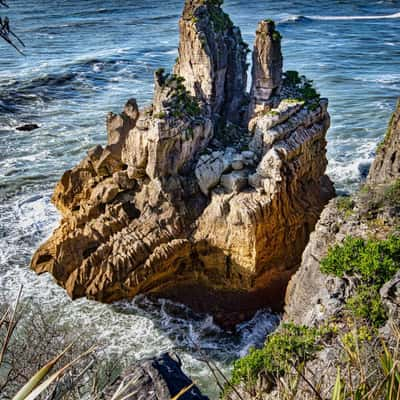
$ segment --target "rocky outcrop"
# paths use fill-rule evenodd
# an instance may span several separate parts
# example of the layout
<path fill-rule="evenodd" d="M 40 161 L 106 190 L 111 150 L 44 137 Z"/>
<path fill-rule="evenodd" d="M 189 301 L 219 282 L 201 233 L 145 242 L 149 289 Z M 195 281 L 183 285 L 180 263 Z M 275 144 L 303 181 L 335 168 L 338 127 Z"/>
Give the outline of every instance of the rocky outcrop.
<path fill-rule="evenodd" d="M 300 267 L 290 280 L 286 292 L 283 321 L 267 341 L 267 345 L 258 353 L 250 353 L 233 372 L 243 376 L 235 381 L 235 390 L 223 398 L 244 400 L 258 398 L 265 400 L 290 397 L 296 399 L 332 398 L 334 385 L 340 372 L 347 393 L 362 392 L 362 388 L 382 384 L 381 358 L 384 351 L 397 351 L 398 329 L 400 322 L 400 272 L 395 270 L 398 266 L 398 246 L 393 238 L 399 234 L 398 226 L 400 217 L 398 175 L 396 164 L 399 147 L 400 131 L 398 123 L 399 103 L 392 119 L 383 145 L 379 146 L 376 158 L 365 185 L 350 197 L 339 197 L 330 201 L 323 211 L 303 254 Z M 369 243 L 368 251 L 354 247 L 330 257 L 330 263 L 342 278 L 321 272 L 322 261 L 335 245 L 340 245 L 349 237 L 364 239 L 364 244 Z M 304 349 L 308 346 L 299 332 L 307 332 L 316 347 L 308 353 Z M 352 252 L 360 251 L 364 258 L 359 257 L 355 263 L 360 264 L 360 271 L 352 272 Z M 378 241 L 390 239 L 391 250 L 379 246 L 383 243 Z M 312 336 L 316 328 L 317 332 L 325 332 L 323 339 Z M 390 261 L 381 259 L 383 250 L 390 254 Z M 375 393 L 368 395 L 378 398 L 384 398 Z M 302 342 L 301 351 L 296 347 Z M 276 122 L 283 117 L 275 116 Z M 290 109 L 284 114 L 291 115 Z M 391 267 L 392 273 L 386 273 Z M 382 284 L 381 279 L 388 279 Z"/>
<path fill-rule="evenodd" d="M 32 267 L 39 273 L 50 272 L 72 298 L 84 296 L 106 302 L 132 297 L 140 293 L 166 297 L 189 304 L 196 310 L 213 314 L 221 324 L 230 325 L 248 317 L 262 306 L 281 309 L 287 281 L 299 265 L 302 252 L 324 205 L 333 195 L 332 184 L 324 174 L 327 162 L 325 137 L 329 124 L 327 101 L 316 96 L 312 102 L 302 98 L 302 85 L 279 82 L 275 66 L 271 78 L 274 85 L 282 85 L 282 91 L 271 90 L 273 100 L 270 111 L 255 114 L 247 131 L 246 108 L 243 104 L 245 81 L 245 48 L 238 28 L 234 27 L 217 2 L 211 1 L 187 1 L 180 23 L 181 40 L 178 60 L 172 76 L 159 69 L 155 74 L 155 87 L 152 105 L 140 111 L 134 99 L 128 102 L 121 115 L 110 114 L 107 119 L 108 143 L 104 149 L 97 145 L 79 165 L 64 174 L 53 195 L 53 202 L 63 214 L 62 221 L 49 240 L 40 247 L 32 259 Z M 255 58 L 256 63 L 265 63 L 269 56 Z M 265 43 L 267 53 L 276 51 Z M 287 92 L 294 98 L 285 99 Z M 256 70 L 265 71 L 261 64 Z"/>
<path fill-rule="evenodd" d="M 281 37 L 279 32 L 275 30 L 275 23 L 271 20 L 264 20 L 259 23 L 256 33 L 253 54 L 252 75 L 251 102 L 249 108 L 249 116 L 251 117 L 260 111 L 264 111 L 271 108 L 271 96 L 279 95 L 282 83 L 282 74 L 283 60 L 281 50 Z"/>
<path fill-rule="evenodd" d="M 167 353 L 156 358 L 140 361 L 136 363 L 119 378 L 113 385 L 108 387 L 105 391 L 105 398 L 110 399 L 118 394 L 118 398 L 123 398 L 127 400 L 170 400 L 176 397 L 180 393 L 179 399 L 184 400 L 208 400 L 208 397 L 202 395 L 199 389 L 193 383 L 183 372 L 181 362 L 177 355 Z"/>
<path fill-rule="evenodd" d="M 184 78 L 186 87 L 192 95 L 208 104 L 213 115 L 222 117 L 222 123 L 228 121 L 238 124 L 242 122 L 242 116 L 244 112 L 244 104 L 247 81 L 247 71 L 246 58 L 248 47 L 241 37 L 240 29 L 234 26 L 228 15 L 224 13 L 220 6 L 223 1 L 207 0 L 191 0 L 186 1 L 182 17 L 179 22 L 180 35 L 179 52 L 179 57 L 174 69 L 174 73 Z"/>
<path fill-rule="evenodd" d="M 386 135 L 382 143 L 380 144 L 378 153 L 371 167 L 367 181 L 370 184 L 383 184 L 400 178 L 400 101 L 399 99 L 396 109 L 391 118 Z"/>
<path fill-rule="evenodd" d="M 393 234 L 398 234 L 398 223 L 400 216 L 398 204 L 398 192 L 394 192 L 399 174 L 397 154 L 399 150 L 400 137 L 399 120 L 400 102 L 397 107 L 392 119 L 384 143 L 380 146 L 364 187 L 349 199 L 340 198 L 332 200 L 324 210 L 318 223 L 303 254 L 300 268 L 291 279 L 286 292 L 284 321 L 311 327 L 327 326 L 334 321 L 338 333 L 351 335 L 359 329 L 361 322 L 348 317 L 347 301 L 356 293 L 359 277 L 347 275 L 341 278 L 321 272 L 321 261 L 334 245 L 342 243 L 349 236 L 365 239 L 386 239 Z M 315 355 L 314 359 L 306 364 L 305 377 L 311 383 L 317 385 L 323 398 L 329 398 L 337 376 L 339 366 L 343 363 L 343 338 L 333 338 Z M 400 318 L 400 272 L 396 273 L 392 278 L 381 287 L 378 295 L 387 315 L 386 323 L 379 330 L 379 334 L 389 345 L 396 341 L 395 328 L 399 326 Z M 298 392 L 298 398 L 313 398 L 313 394 L 305 383 Z M 371 348 L 370 353 L 366 353 L 371 361 L 379 353 L 371 343 L 362 346 Z M 359 380 L 357 368 L 351 371 L 353 382 Z M 375 328 L 369 326 L 367 332 L 372 331 L 372 339 L 378 334 Z M 265 399 L 276 398 L 277 393 L 271 392 Z M 325 371 L 322 377 L 317 373 L 321 370 Z M 365 348 L 360 353 L 364 357 Z M 379 365 L 378 359 L 374 367 Z"/>
<path fill-rule="evenodd" d="M 286 294 L 285 319 L 300 324 L 315 326 L 327 321 L 334 315 L 339 315 L 347 299 L 352 292 L 352 285 L 351 281 L 323 274 L 320 269 L 320 263 L 332 246 L 343 241 L 348 236 L 360 237 L 366 239 L 373 237 L 384 239 L 394 230 L 398 223 L 398 212 L 396 204 L 390 204 L 391 200 L 385 199 L 387 186 L 394 183 L 400 176 L 397 153 L 400 148 L 400 100 L 390 122 L 384 142 L 379 148 L 374 162 L 370 170 L 367 180 L 367 186 L 353 196 L 353 203 L 351 211 L 347 209 L 341 209 L 340 200 L 335 199 L 325 208 L 304 252 L 301 266 L 289 283 Z M 388 293 L 396 293 L 396 278 L 382 291 L 387 303 L 390 297 Z"/>

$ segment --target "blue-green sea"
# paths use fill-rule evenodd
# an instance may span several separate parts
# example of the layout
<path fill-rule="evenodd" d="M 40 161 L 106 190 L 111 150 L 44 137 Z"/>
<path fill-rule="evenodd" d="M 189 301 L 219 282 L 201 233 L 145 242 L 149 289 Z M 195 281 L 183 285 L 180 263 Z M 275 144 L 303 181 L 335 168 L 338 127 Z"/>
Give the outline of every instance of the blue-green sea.
<path fill-rule="evenodd" d="M 59 215 L 49 201 L 52 191 L 63 171 L 74 166 L 93 145 L 106 143 L 105 118 L 107 111 L 119 112 L 128 98 L 135 97 L 143 106 L 151 100 L 153 73 L 158 67 L 171 68 L 177 55 L 178 20 L 184 1 L 102 0 L 9 0 L 10 9 L 0 11 L 10 17 L 12 28 L 26 44 L 25 56 L 21 56 L 5 43 L 0 42 L 0 298 L 14 299 L 20 284 L 24 284 L 23 297 L 31 304 L 37 304 L 49 315 L 59 315 L 59 323 L 64 324 L 78 336 L 85 334 L 105 343 L 107 352 L 132 360 L 171 350 L 181 353 L 185 368 L 213 399 L 218 389 L 208 382 L 209 371 L 200 360 L 199 348 L 227 371 L 232 358 L 245 354 L 251 345 L 260 345 L 277 322 L 277 317 L 262 309 L 253 320 L 239 327 L 235 334 L 222 332 L 208 316 L 195 315 L 182 306 L 161 301 L 153 304 L 144 298 L 112 305 L 104 305 L 82 299 L 73 303 L 49 276 L 36 276 L 27 267 L 34 250 L 58 224 Z M 245 40 L 252 46 L 257 20 L 273 18 L 283 36 L 284 69 L 300 71 L 313 81 L 323 97 L 329 97 L 332 126 L 328 134 L 328 172 L 339 192 L 351 192 L 357 188 L 379 142 L 383 138 L 389 118 L 400 92 L 400 1 L 368 0 L 272 1 L 226 0 L 224 7 L 235 23 L 240 26 Z M 37 123 L 41 128 L 31 132 L 17 132 L 16 127 L 25 123 Z"/>

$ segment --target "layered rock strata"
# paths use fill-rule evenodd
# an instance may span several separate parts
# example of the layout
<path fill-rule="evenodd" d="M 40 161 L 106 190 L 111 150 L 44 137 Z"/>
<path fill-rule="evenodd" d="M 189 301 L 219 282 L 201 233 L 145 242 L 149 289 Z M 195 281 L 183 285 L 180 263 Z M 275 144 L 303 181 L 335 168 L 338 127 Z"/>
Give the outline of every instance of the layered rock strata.
<path fill-rule="evenodd" d="M 379 146 L 379 151 L 372 165 L 368 176 L 367 183 L 372 184 L 384 184 L 392 181 L 400 177 L 400 130 L 400 98 L 399 100 L 396 109 L 391 118 L 386 135 L 383 141 Z"/>
<path fill-rule="evenodd" d="M 282 76 L 283 60 L 281 50 L 281 37 L 278 31 L 276 31 L 274 21 L 269 20 L 265 20 L 260 22 L 257 29 L 253 52 L 252 75 L 251 100 L 249 111 L 250 115 L 270 108 L 271 104 L 271 98 L 275 95 L 279 95 L 282 84 Z"/>
<path fill-rule="evenodd" d="M 350 197 L 339 197 L 330 201 L 323 211 L 303 254 L 301 265 L 289 282 L 286 293 L 283 321 L 277 330 L 278 335 L 285 330 L 285 325 L 310 328 L 321 328 L 329 333 L 321 340 L 315 338 L 317 346 L 307 363 L 297 357 L 296 340 L 303 340 L 292 332 L 292 338 L 283 344 L 274 356 L 278 362 L 289 355 L 289 359 L 301 361 L 298 366 L 279 375 L 279 382 L 288 383 L 280 387 L 271 370 L 259 371 L 257 378 L 237 384 L 236 390 L 223 398 L 247 400 L 257 398 L 271 400 L 286 397 L 289 393 L 289 386 L 291 398 L 305 400 L 319 398 L 330 399 L 340 370 L 343 381 L 348 380 L 354 388 L 359 388 L 360 383 L 381 382 L 379 373 L 382 339 L 386 350 L 397 347 L 397 332 L 400 325 L 400 270 L 381 286 L 375 300 L 381 302 L 386 317 L 379 328 L 368 323 L 363 314 L 354 313 L 348 308 L 360 285 L 360 276 L 347 271 L 342 278 L 321 272 L 321 262 L 335 245 L 341 245 L 347 237 L 384 240 L 399 233 L 400 210 L 399 203 L 399 154 L 400 127 L 399 123 L 400 100 L 390 122 L 384 141 L 379 147 L 365 185 Z M 362 298 L 358 310 L 364 307 L 372 316 L 380 306 L 375 301 L 373 309 L 367 297 Z M 378 271 L 377 253 L 371 251 L 365 262 L 374 262 L 374 266 Z M 352 365 L 349 355 L 353 350 L 359 364 Z M 342 267 L 346 269 L 346 257 L 351 258 L 349 254 L 342 258 Z M 255 365 L 249 362 L 248 369 L 259 368 L 256 361 Z M 366 367 L 360 376 L 360 364 Z M 370 282 L 371 294 L 375 290 Z M 368 332 L 364 338 L 361 332 Z M 363 381 L 368 373 L 368 381 Z"/>
<path fill-rule="evenodd" d="M 282 81 L 279 58 L 280 49 L 259 41 L 256 47 L 266 53 L 254 58 L 253 79 L 257 88 L 250 96 L 246 92 L 246 48 L 238 28 L 234 27 L 218 2 L 211 1 L 187 1 L 180 23 L 181 36 L 178 61 L 171 76 L 160 70 L 155 73 L 155 90 L 152 104 L 140 111 L 134 99 L 128 101 L 121 115 L 110 114 L 107 119 L 108 143 L 105 148 L 97 146 L 72 170 L 65 172 L 55 190 L 53 202 L 63 215 L 60 225 L 47 242 L 40 247 L 32 259 L 32 267 L 39 273 L 50 272 L 72 298 L 84 296 L 106 302 L 132 297 L 140 293 L 166 297 L 189 304 L 196 310 L 214 314 L 220 322 L 230 325 L 249 316 L 261 306 L 281 307 L 287 281 L 299 265 L 302 252 L 323 207 L 333 195 L 332 184 L 324 174 L 327 162 L 325 136 L 330 123 L 326 100 L 316 97 L 311 103 L 302 97 L 302 86 Z M 270 95 L 270 111 L 253 113 L 248 131 L 248 99 L 255 104 L 261 92 L 264 100 Z M 293 93 L 293 98 L 283 98 L 284 93 Z M 266 65 L 271 65 L 273 71 L 266 72 Z M 260 23 L 270 32 L 268 23 Z M 263 81 L 270 74 L 270 81 Z"/>
<path fill-rule="evenodd" d="M 382 145 L 380 145 L 375 159 L 370 170 L 365 188 L 353 196 L 354 200 L 353 208 L 350 213 L 340 209 L 337 199 L 332 200 L 322 213 L 318 223 L 303 254 L 301 267 L 291 279 L 286 294 L 285 319 L 301 325 L 315 326 L 327 321 L 332 317 L 340 314 L 352 290 L 351 281 L 324 274 L 320 268 L 320 262 L 327 254 L 329 249 L 338 243 L 342 242 L 347 236 L 360 237 L 366 239 L 373 237 L 384 239 L 397 228 L 399 219 L 399 210 L 395 199 L 390 200 L 385 199 L 388 187 L 400 179 L 400 171 L 398 167 L 400 160 L 400 100 L 399 100 Z M 400 297 L 394 298 L 392 305 L 388 303 L 388 293 L 396 293 L 396 281 L 399 288 L 399 283 L 396 278 L 386 284 L 382 294 L 388 309 L 392 310 L 392 315 L 399 311 L 393 311 L 395 303 L 400 305 Z"/>

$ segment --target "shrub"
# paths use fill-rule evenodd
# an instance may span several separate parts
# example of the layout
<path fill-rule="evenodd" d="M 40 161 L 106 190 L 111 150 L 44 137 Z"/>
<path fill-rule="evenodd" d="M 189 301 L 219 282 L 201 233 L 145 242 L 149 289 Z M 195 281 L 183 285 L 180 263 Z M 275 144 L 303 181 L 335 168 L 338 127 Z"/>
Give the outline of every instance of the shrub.
<path fill-rule="evenodd" d="M 372 239 L 366 240 L 349 236 L 345 240 L 342 245 L 337 245 L 330 249 L 327 256 L 321 261 L 321 271 L 325 273 L 334 275 L 339 277 L 350 276 L 356 277 L 359 281 L 355 294 L 346 301 L 346 309 L 350 311 L 352 315 L 366 320 L 373 326 L 377 327 L 383 325 L 387 318 L 387 316 L 380 299 L 379 292 L 380 287 L 386 282 L 391 279 L 400 268 L 400 237 L 393 235 L 385 240 L 376 240 Z"/>
<path fill-rule="evenodd" d="M 273 41 L 280 41 L 282 38 L 282 36 L 279 31 L 274 31 L 272 35 Z"/>
<path fill-rule="evenodd" d="M 284 78 L 287 83 L 292 86 L 296 86 L 301 84 L 301 80 L 300 76 L 298 72 L 293 70 L 289 70 L 284 73 Z"/>
<path fill-rule="evenodd" d="M 355 205 L 355 203 L 351 197 L 349 196 L 339 196 L 337 200 L 337 207 L 339 211 L 345 212 L 346 216 L 350 215 Z"/>
<path fill-rule="evenodd" d="M 321 261 L 321 271 L 328 274 L 332 274 L 342 278 L 345 275 L 356 276 L 360 278 L 362 282 L 366 284 L 382 286 L 386 282 L 391 279 L 396 272 L 400 269 L 400 237 L 393 235 L 386 240 L 366 240 L 349 236 L 345 240 L 342 245 L 337 245 L 330 249 L 327 256 Z"/>
<path fill-rule="evenodd" d="M 356 293 L 346 301 L 346 309 L 354 316 L 360 319 L 368 321 L 373 326 L 377 328 L 383 325 L 387 319 L 387 314 L 380 297 L 378 288 L 375 286 L 360 285 L 357 289 Z"/>
<path fill-rule="evenodd" d="M 248 355 L 238 360 L 234 364 L 234 368 L 232 374 L 232 384 L 236 385 L 241 382 L 253 384 L 259 375 L 263 372 L 272 376 L 281 376 L 290 371 L 293 366 L 308 360 L 312 358 L 313 354 L 321 348 L 319 343 L 324 331 L 314 328 L 309 328 L 305 326 L 299 326 L 291 323 L 282 325 L 280 330 L 270 335 L 262 349 L 252 349 Z"/>

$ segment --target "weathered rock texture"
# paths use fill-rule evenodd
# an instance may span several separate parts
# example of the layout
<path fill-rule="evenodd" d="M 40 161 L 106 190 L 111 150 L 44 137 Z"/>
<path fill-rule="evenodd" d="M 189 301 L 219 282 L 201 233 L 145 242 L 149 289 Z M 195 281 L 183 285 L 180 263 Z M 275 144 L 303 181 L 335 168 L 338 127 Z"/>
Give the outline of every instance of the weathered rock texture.
<path fill-rule="evenodd" d="M 275 23 L 270 20 L 264 20 L 259 23 L 256 34 L 253 53 L 252 76 L 251 99 L 249 112 L 250 116 L 271 106 L 270 98 L 275 95 L 279 95 L 282 83 L 282 74 L 283 60 L 281 50 L 281 36 L 275 29 Z"/>
<path fill-rule="evenodd" d="M 387 196 L 387 191 L 400 177 L 399 162 L 397 154 L 400 149 L 400 131 L 399 126 L 400 101 L 390 123 L 384 143 L 379 149 L 368 177 L 366 186 L 359 192 L 353 195 L 353 207 L 351 211 L 341 208 L 340 199 L 333 199 L 324 210 L 318 223 L 303 254 L 301 267 L 290 280 L 286 295 L 284 321 L 312 327 L 323 326 L 335 320 L 339 331 L 349 329 L 345 317 L 345 305 L 350 296 L 354 295 L 357 279 L 353 277 L 339 278 L 321 273 L 320 262 L 327 254 L 329 249 L 336 244 L 341 243 L 347 236 L 360 237 L 366 240 L 372 238 L 385 239 L 399 228 L 400 212 L 397 200 Z M 306 364 L 306 378 L 319 387 L 323 398 L 329 398 L 337 376 L 337 368 L 343 361 L 343 345 L 338 340 L 334 340 L 315 355 L 315 359 Z M 400 273 L 398 273 L 380 289 L 380 297 L 388 315 L 387 324 L 380 329 L 380 335 L 390 342 L 395 336 L 391 328 L 400 324 Z M 315 396 L 307 385 L 303 385 L 296 398 L 311 399 Z M 276 393 L 270 393 L 265 399 L 276 398 Z M 317 372 L 324 371 L 322 376 Z"/>
<path fill-rule="evenodd" d="M 170 400 L 176 396 L 182 391 L 191 386 L 193 382 L 182 372 L 180 359 L 175 355 L 166 353 L 156 358 L 140 361 L 136 363 L 128 370 L 124 373 L 123 377 L 119 378 L 114 384 L 106 389 L 105 398 L 109 399 L 113 398 L 119 389 L 119 398 L 123 398 L 127 400 Z M 208 400 L 208 397 L 202 395 L 197 386 L 193 386 L 178 398 L 184 400 Z"/>
<path fill-rule="evenodd" d="M 399 199 L 386 195 L 400 177 L 397 154 L 400 149 L 400 132 L 399 125 L 400 101 L 388 128 L 385 140 L 379 148 L 365 186 L 346 200 L 340 198 L 332 199 L 324 209 L 302 257 L 301 266 L 292 277 L 287 287 L 283 320 L 277 331 L 286 323 L 293 323 L 300 326 L 315 327 L 326 327 L 334 323 L 337 332 L 325 338 L 322 344 L 322 349 L 314 354 L 313 359 L 305 363 L 302 375 L 290 396 L 297 400 L 311 400 L 317 398 L 332 399 L 332 391 L 336 381 L 338 370 L 344 371 L 348 366 L 348 355 L 345 351 L 345 334 L 353 334 L 363 321 L 353 321 L 346 312 L 346 301 L 355 294 L 356 287 L 359 283 L 357 277 L 351 276 L 341 278 L 321 273 L 321 261 L 335 244 L 341 244 L 347 236 L 359 237 L 366 240 L 371 238 L 384 239 L 398 230 L 400 219 Z M 379 294 L 388 316 L 387 322 L 379 331 L 380 337 L 385 339 L 388 346 L 397 340 L 392 328 L 400 326 L 400 271 L 394 277 L 381 287 Z M 236 387 L 237 391 L 230 394 L 228 399 L 237 400 L 249 400 L 254 399 L 273 400 L 287 397 L 288 393 L 284 396 L 271 377 L 262 371 L 255 381 L 247 385 L 240 384 Z M 369 325 L 368 330 L 373 338 L 366 346 L 360 336 L 358 346 L 363 349 L 357 354 L 369 375 L 369 367 L 374 375 L 379 366 L 382 349 L 373 348 L 381 340 L 374 337 L 377 333 Z M 352 386 L 357 388 L 360 378 L 357 367 L 351 367 Z M 293 377 L 299 374 L 294 368 L 290 373 L 280 378 L 283 382 L 294 382 Z M 318 393 L 316 397 L 315 388 Z"/>
<path fill-rule="evenodd" d="M 223 120 L 235 123 L 240 123 L 247 82 L 247 68 L 246 64 L 247 44 L 242 40 L 240 29 L 234 26 L 228 15 L 223 12 L 218 1 L 190 0 L 186 1 L 182 17 L 179 22 L 180 34 L 179 57 L 174 69 L 175 73 L 185 79 L 185 85 L 191 94 L 201 99 L 209 105 L 211 114 L 222 116 Z"/>
<path fill-rule="evenodd" d="M 286 295 L 285 318 L 293 322 L 310 326 L 317 325 L 335 315 L 339 314 L 351 292 L 351 281 L 323 274 L 320 270 L 320 262 L 332 246 L 343 241 L 349 235 L 366 239 L 372 237 L 385 238 L 397 227 L 399 219 L 398 206 L 384 199 L 386 189 L 382 184 L 390 185 L 400 178 L 399 160 L 397 154 L 400 150 L 400 100 L 390 122 L 383 146 L 379 148 L 375 160 L 368 176 L 366 189 L 354 195 L 354 207 L 351 213 L 338 209 L 336 200 L 332 200 L 324 210 L 318 223 L 303 254 L 301 266 L 289 283 Z M 387 287 L 386 294 L 391 291 Z"/>
<path fill-rule="evenodd" d="M 389 182 L 400 178 L 400 99 L 397 105 L 397 107 L 391 118 L 386 135 L 381 145 L 378 153 L 371 167 L 367 182 L 371 184 L 380 184 Z"/>
<path fill-rule="evenodd" d="M 211 313 L 227 325 L 246 318 L 261 306 L 281 307 L 287 281 L 299 265 L 302 252 L 324 205 L 333 195 L 332 184 L 324 174 L 327 162 L 325 135 L 330 123 L 326 100 L 317 98 L 311 107 L 302 100 L 286 100 L 278 95 L 280 61 L 275 59 L 280 50 L 259 39 L 258 52 L 271 53 L 272 66 L 264 69 L 269 55 L 255 57 L 255 71 L 261 71 L 269 79 L 257 81 L 254 97 L 259 95 L 261 88 L 270 89 L 276 109 L 253 116 L 250 131 L 233 124 L 246 125 L 247 105 L 242 103 L 246 80 L 245 54 L 246 50 L 238 28 L 234 27 L 216 1 L 187 1 L 180 23 L 181 37 L 178 60 L 172 76 L 156 71 L 154 98 L 151 106 L 140 111 L 132 98 L 121 115 L 108 115 L 108 146 L 93 148 L 79 165 L 64 174 L 55 191 L 52 201 L 63 214 L 62 222 L 47 242 L 42 245 L 33 257 L 32 266 L 39 273 L 50 272 L 73 298 L 83 296 L 107 302 L 143 293 L 166 297 L 187 303 L 197 310 Z"/>

